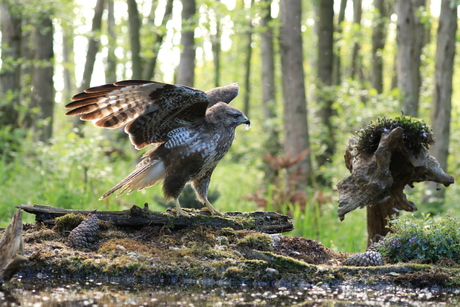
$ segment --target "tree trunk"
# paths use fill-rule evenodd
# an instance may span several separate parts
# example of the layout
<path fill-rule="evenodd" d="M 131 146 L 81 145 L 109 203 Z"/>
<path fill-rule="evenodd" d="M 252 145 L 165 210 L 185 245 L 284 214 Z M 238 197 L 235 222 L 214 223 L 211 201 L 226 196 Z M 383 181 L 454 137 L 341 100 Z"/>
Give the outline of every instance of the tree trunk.
<path fill-rule="evenodd" d="M 115 26 L 114 7 L 114 0 L 108 0 L 107 11 L 108 11 L 107 22 L 107 31 L 108 39 L 107 54 L 105 74 L 105 83 L 113 83 L 117 81 L 116 73 L 117 59 L 115 53 L 115 49 L 117 45 L 116 42 Z"/>
<path fill-rule="evenodd" d="M 139 13 L 136 0 L 127 0 L 128 7 L 129 25 L 130 42 L 131 48 L 132 72 L 132 79 L 142 79 L 142 66 L 140 54 L 140 31 L 141 25 L 140 20 Z"/>
<path fill-rule="evenodd" d="M 271 12 L 271 6 L 272 0 L 263 0 L 261 5 L 262 9 L 261 16 L 260 25 L 263 30 L 260 33 L 261 47 L 262 75 L 261 73 L 262 87 L 262 105 L 264 117 L 265 119 L 263 123 L 266 134 L 263 147 L 268 154 L 272 156 L 277 156 L 280 152 L 280 143 L 278 130 L 274 120 L 276 117 L 276 105 L 275 82 L 275 58 L 274 53 L 273 30 Z M 278 172 L 272 168 L 268 162 L 264 158 L 265 181 L 272 184 Z"/>
<path fill-rule="evenodd" d="M 320 141 L 323 145 L 324 149 L 321 153 L 317 155 L 316 159 L 319 166 L 323 166 L 329 162 L 335 151 L 335 145 L 334 130 L 331 119 L 334 113 L 333 106 L 333 100 L 331 96 L 331 89 L 333 77 L 333 45 L 334 23 L 334 13 L 333 8 L 334 4 L 334 0 L 324 0 L 320 2 L 319 8 L 318 29 L 317 68 L 317 73 L 318 83 L 316 95 L 320 108 L 317 114 L 322 124 L 322 137 Z M 328 184 L 324 178 L 319 178 L 321 184 Z"/>
<path fill-rule="evenodd" d="M 53 83 L 54 67 L 53 36 L 54 34 L 52 21 L 50 16 L 50 12 L 42 12 L 35 25 L 35 60 L 36 66 L 33 71 L 33 77 L 32 106 L 37 108 L 38 112 L 35 114 L 34 123 L 34 127 L 35 133 L 39 140 L 47 143 L 52 136 L 54 101 L 54 81 Z"/>
<path fill-rule="evenodd" d="M 159 50 L 166 34 L 166 27 L 167 23 L 171 18 L 172 14 L 173 2 L 172 0 L 167 0 L 166 6 L 164 14 L 162 18 L 161 27 L 156 30 L 156 35 L 155 40 L 153 46 L 153 56 L 149 59 L 147 67 L 144 78 L 147 80 L 151 80 L 153 78 L 155 71 Z M 150 13 L 153 14 L 153 12 Z"/>
<path fill-rule="evenodd" d="M 356 79 L 363 80 L 362 73 L 361 62 L 360 49 L 361 45 L 360 43 L 361 27 L 362 9 L 362 5 L 361 0 L 353 0 L 353 23 L 355 28 L 359 30 L 356 31 L 356 36 L 352 51 L 351 67 L 350 76 L 352 79 Z"/>
<path fill-rule="evenodd" d="M 194 86 L 195 52 L 194 29 L 196 24 L 195 20 L 196 6 L 195 0 L 182 0 L 182 20 L 181 43 L 182 50 L 177 74 L 177 81 L 176 83 L 188 86 Z"/>
<path fill-rule="evenodd" d="M 20 14 L 21 10 L 19 9 L 17 4 L 12 4 L 8 1 L 0 1 L 2 41 L 1 50 L 2 68 L 0 71 L 0 93 L 3 99 L 9 99 L 0 105 L 1 127 L 9 126 L 12 130 L 19 127 L 18 118 L 18 112 L 15 106 L 19 106 L 20 81 L 21 67 L 20 61 L 21 55 L 21 39 L 22 35 L 21 26 L 22 19 Z M 12 65 L 5 64 L 10 62 Z"/>
<path fill-rule="evenodd" d="M 286 154 L 295 156 L 301 153 L 310 147 L 307 120 L 307 102 L 305 92 L 305 78 L 303 66 L 303 56 L 301 26 L 302 10 L 300 1 L 280 1 L 280 46 L 282 77 L 283 98 L 284 140 L 284 147 Z M 304 159 L 290 168 L 289 171 L 297 173 L 302 184 L 308 183 L 311 173 L 311 159 L 309 154 Z"/>
<path fill-rule="evenodd" d="M 101 32 L 102 16 L 104 8 L 104 0 L 97 0 L 93 19 L 92 24 L 92 29 L 91 31 L 92 35 L 89 39 L 85 65 L 82 79 L 79 91 L 82 92 L 86 89 L 90 87 L 92 74 L 94 69 L 95 58 L 100 46 L 99 35 L 100 30 Z M 73 123 L 76 128 L 83 127 L 84 121 L 79 120 L 79 118 L 75 116 Z"/>
<path fill-rule="evenodd" d="M 244 104 L 243 111 L 248 117 L 249 115 L 250 96 L 251 92 L 251 79 L 250 81 L 251 73 L 251 68 L 252 46 L 252 36 L 253 30 L 252 17 L 250 14 L 248 17 L 249 19 L 247 24 L 246 39 L 247 45 L 246 43 L 245 56 L 244 67 L 245 71 L 244 78 L 244 84 L 245 90 L 243 100 Z M 253 0 L 251 0 L 250 5 L 253 6 Z"/>
<path fill-rule="evenodd" d="M 431 123 L 436 142 L 431 148 L 431 153 L 439 162 L 442 168 L 447 170 L 447 165 L 450 136 L 450 128 L 451 116 L 454 61 L 456 49 L 457 15 L 457 6 L 452 6 L 451 0 L 442 0 L 441 5 L 441 10 L 437 35 L 437 41 L 435 59 L 435 71 L 434 90 L 431 111 Z M 435 182 L 429 182 L 429 189 L 432 193 L 427 195 L 425 202 L 431 202 L 442 203 L 444 200 L 445 189 L 437 186 Z"/>
<path fill-rule="evenodd" d="M 333 66 L 333 84 L 336 85 L 340 85 L 341 83 L 342 72 L 341 71 L 341 49 L 340 44 L 334 43 L 335 49 L 335 54 L 333 58 L 334 63 Z M 343 24 L 342 26 L 342 24 L 345 19 L 345 13 L 346 7 L 348 0 L 341 0 L 340 5 L 340 7 L 336 29 L 336 37 L 337 37 L 336 41 L 342 39 Z"/>
<path fill-rule="evenodd" d="M 418 116 L 419 94 L 421 81 L 420 76 L 421 50 L 422 52 L 424 31 L 423 26 L 417 16 L 418 9 L 425 4 L 425 0 L 395 0 L 396 12 L 398 17 L 397 26 L 397 63 L 398 87 L 400 91 L 402 106 L 402 110 L 405 115 L 416 117 Z"/>
<path fill-rule="evenodd" d="M 75 64 L 73 60 L 74 53 L 73 50 L 73 32 L 69 25 L 63 25 L 62 38 L 63 44 L 62 48 L 63 60 L 63 78 L 64 83 L 63 96 L 62 100 L 66 102 L 70 101 L 71 97 L 75 92 L 74 86 L 75 84 L 75 69 L 74 71 Z"/>
<path fill-rule="evenodd" d="M 385 44 L 387 24 L 388 24 L 387 16 L 387 12 L 385 0 L 374 0 L 374 9 L 375 11 L 374 16 L 372 38 L 372 85 L 380 95 L 383 91 L 383 60 L 382 55 Z"/>
<path fill-rule="evenodd" d="M 220 58 L 221 50 L 221 17 L 219 12 L 218 11 L 214 11 L 214 17 L 216 20 L 216 26 L 215 33 L 211 33 L 211 40 L 213 57 L 214 69 L 214 84 L 215 88 L 220 86 L 221 64 Z M 216 1 L 220 3 L 220 0 Z M 253 0 L 251 0 L 252 3 Z"/>

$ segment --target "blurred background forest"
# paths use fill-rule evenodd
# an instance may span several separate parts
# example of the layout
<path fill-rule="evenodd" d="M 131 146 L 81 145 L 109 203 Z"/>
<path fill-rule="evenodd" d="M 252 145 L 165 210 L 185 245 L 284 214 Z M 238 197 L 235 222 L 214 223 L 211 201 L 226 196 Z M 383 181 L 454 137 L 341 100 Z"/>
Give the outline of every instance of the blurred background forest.
<path fill-rule="evenodd" d="M 457 34 L 457 0 L 158 0 L 40 0 L 1 0 L 0 121 L 0 226 L 6 226 L 18 204 L 39 204 L 78 209 L 121 210 L 148 202 L 151 210 L 164 210 L 160 186 L 99 202 L 97 198 L 131 171 L 142 152 L 136 152 L 122 130 L 110 131 L 65 116 L 64 106 L 73 95 L 89 87 L 126 79 L 142 79 L 187 85 L 204 90 L 238 81 L 241 92 L 231 104 L 243 110 L 253 122 L 251 130 L 238 129 L 234 144 L 214 173 L 210 189 L 211 200 L 219 211 L 276 210 L 293 216 L 295 229 L 291 234 L 315 239 L 342 252 L 364 251 L 366 244 L 366 225 L 365 210 L 356 210 L 340 223 L 337 217 L 337 193 L 334 186 L 349 174 L 342 159 L 350 136 L 376 118 L 406 115 L 420 118 L 431 125 L 437 142 L 430 150 L 447 173 L 458 177 L 460 168 L 455 156 L 460 150 L 460 93 L 451 86 L 459 83 L 459 57 L 455 57 Z M 448 210 L 458 216 L 460 190 L 455 184 L 447 189 L 421 183 L 406 192 L 423 213 L 439 214 Z"/>

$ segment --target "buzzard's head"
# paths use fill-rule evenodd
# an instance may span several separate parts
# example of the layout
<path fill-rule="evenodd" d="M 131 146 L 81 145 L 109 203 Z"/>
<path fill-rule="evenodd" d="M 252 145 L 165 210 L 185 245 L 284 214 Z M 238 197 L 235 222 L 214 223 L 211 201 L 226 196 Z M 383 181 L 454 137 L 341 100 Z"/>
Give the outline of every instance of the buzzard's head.
<path fill-rule="evenodd" d="M 217 125 L 225 127 L 232 127 L 234 128 L 239 125 L 243 124 L 250 125 L 250 121 L 243 112 L 223 102 L 219 102 L 213 106 L 208 109 L 206 115 L 207 118 L 211 124 Z"/>

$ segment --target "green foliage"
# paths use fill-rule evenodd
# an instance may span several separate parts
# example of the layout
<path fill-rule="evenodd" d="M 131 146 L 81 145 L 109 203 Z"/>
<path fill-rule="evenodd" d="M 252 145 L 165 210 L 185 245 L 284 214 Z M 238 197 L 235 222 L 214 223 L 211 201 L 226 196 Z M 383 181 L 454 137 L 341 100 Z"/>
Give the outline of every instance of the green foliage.
<path fill-rule="evenodd" d="M 378 118 L 376 123 L 370 122 L 362 129 L 357 132 L 359 139 L 357 148 L 359 152 L 364 152 L 368 154 L 374 153 L 377 149 L 382 133 L 388 133 L 398 127 L 404 128 L 403 138 L 404 144 L 406 148 L 416 154 L 422 149 L 422 146 L 427 149 L 435 142 L 433 134 L 430 127 L 421 120 L 406 116 L 401 117 L 397 117 L 393 119 L 383 118 Z"/>
<path fill-rule="evenodd" d="M 449 215 L 435 219 L 425 214 L 423 219 L 419 219 L 412 215 L 407 215 L 390 222 L 390 227 L 393 233 L 389 233 L 378 245 L 379 250 L 382 254 L 390 263 L 405 262 L 413 261 L 423 263 L 434 263 L 443 258 L 448 258 L 458 263 L 460 262 L 460 220 Z"/>

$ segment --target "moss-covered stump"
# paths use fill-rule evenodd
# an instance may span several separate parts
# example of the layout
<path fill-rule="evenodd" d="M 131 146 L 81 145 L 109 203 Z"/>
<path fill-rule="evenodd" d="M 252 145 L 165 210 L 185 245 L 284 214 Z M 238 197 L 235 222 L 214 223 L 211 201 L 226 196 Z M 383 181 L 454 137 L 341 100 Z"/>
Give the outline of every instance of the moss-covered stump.
<path fill-rule="evenodd" d="M 446 174 L 436 159 L 430 155 L 427 149 L 434 141 L 430 129 L 422 122 L 409 117 L 391 119 L 382 119 L 376 124 L 369 124 L 367 128 L 362 130 L 359 138 L 351 137 L 350 142 L 345 154 L 345 164 L 352 174 L 338 183 L 339 198 L 338 215 L 342 221 L 346 214 L 358 208 L 367 208 L 368 232 L 368 245 L 378 237 L 385 236 L 389 231 L 387 227 L 388 219 L 401 210 L 410 211 L 418 210 L 416 205 L 407 199 L 403 189 L 407 186 L 412 186 L 416 182 L 431 181 L 448 186 L 454 182 L 454 178 L 450 175 Z"/>
<path fill-rule="evenodd" d="M 443 268 L 438 266 L 414 264 L 370 267 L 346 267 L 341 265 L 348 255 L 334 252 L 313 240 L 276 234 L 271 235 L 251 230 L 235 230 L 231 228 L 214 229 L 207 226 L 195 226 L 185 229 L 176 230 L 155 226 L 149 226 L 136 230 L 121 230 L 100 225 L 97 241 L 89 247 L 75 249 L 66 244 L 68 237 L 68 231 L 59 231 L 38 225 L 26 225 L 24 233 L 25 254 L 30 260 L 24 266 L 21 272 L 23 276 L 39 276 L 43 278 L 71 278 L 151 284 L 163 282 L 187 282 L 194 281 L 198 283 L 215 284 L 295 285 L 308 283 L 313 284 L 324 283 L 335 285 L 346 283 L 386 285 L 398 285 L 410 287 L 420 287 L 425 285 L 460 286 L 460 269 L 455 267 Z"/>

